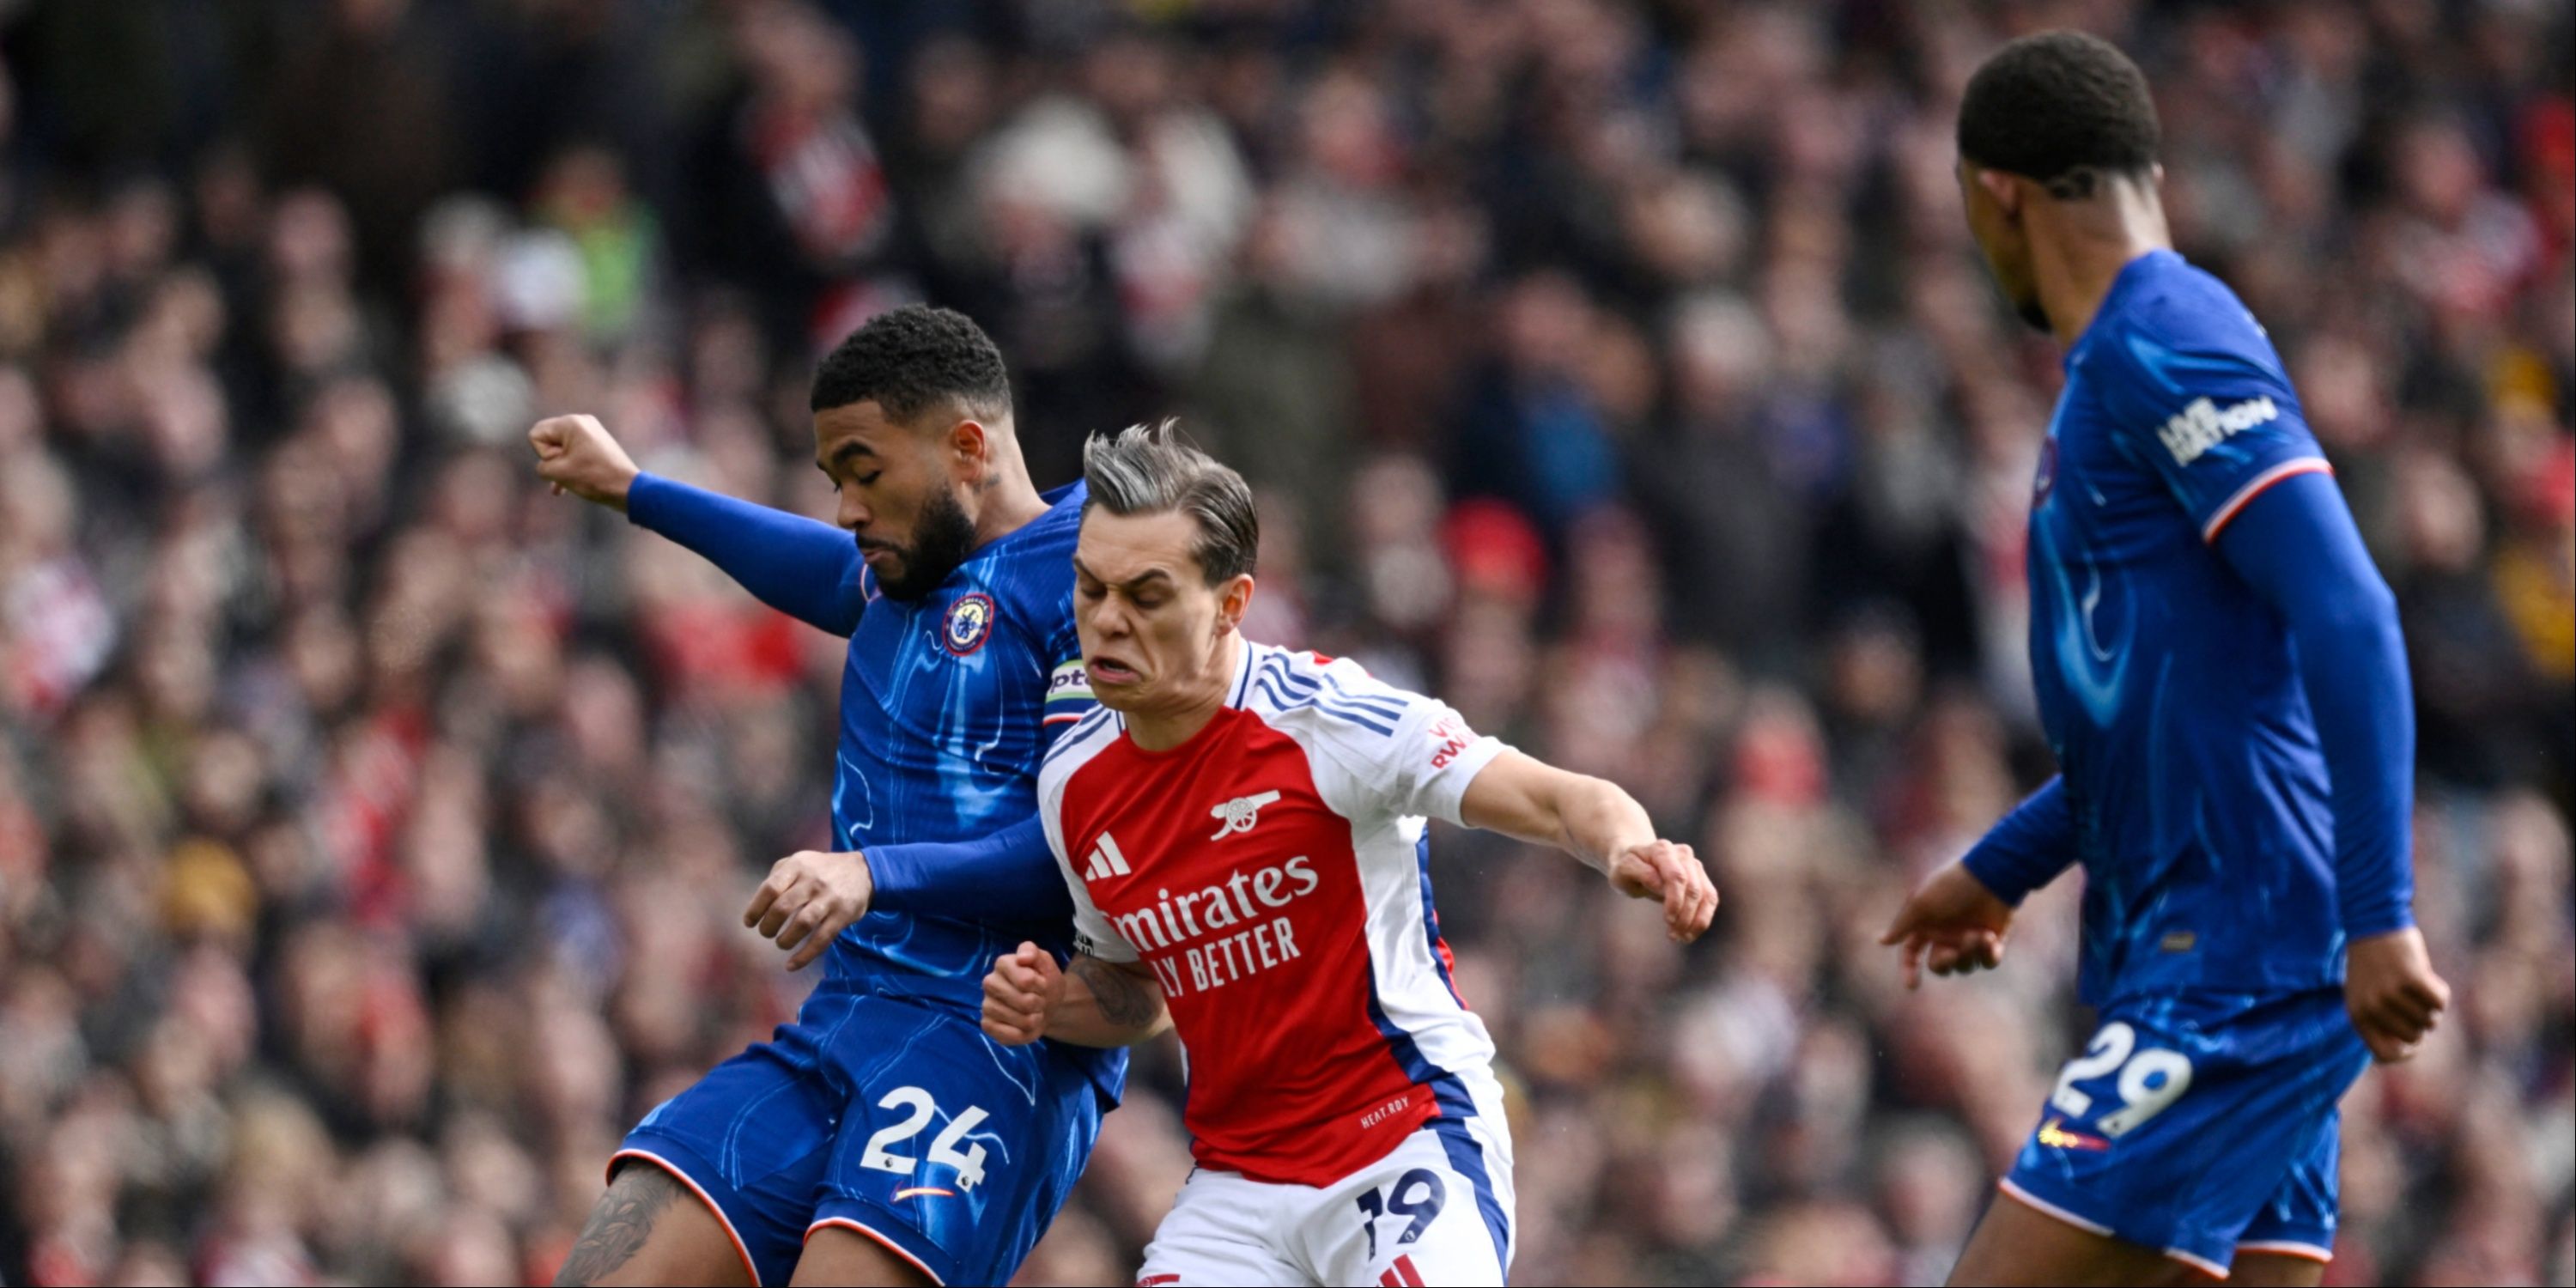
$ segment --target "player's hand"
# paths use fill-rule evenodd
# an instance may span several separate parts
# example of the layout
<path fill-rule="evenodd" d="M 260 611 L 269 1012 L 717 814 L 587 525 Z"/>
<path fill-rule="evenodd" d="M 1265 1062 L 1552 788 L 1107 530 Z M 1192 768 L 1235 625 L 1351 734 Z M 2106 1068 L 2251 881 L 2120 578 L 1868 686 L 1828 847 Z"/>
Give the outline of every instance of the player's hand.
<path fill-rule="evenodd" d="M 1014 953 L 999 957 L 983 984 L 985 996 L 982 1018 L 984 1032 L 1006 1045 L 1024 1045 L 1045 1036 L 1048 1014 L 1064 992 L 1064 977 L 1052 954 L 1032 942 L 1023 942 Z"/>
<path fill-rule="evenodd" d="M 1904 986 L 1910 991 L 1919 987 L 1923 967 L 1928 964 L 1935 975 L 1966 974 L 1999 966 L 2014 910 L 1981 882 L 1961 863 L 1953 860 L 1932 874 L 1909 898 L 1880 941 L 1883 945 L 1902 945 Z"/>
<path fill-rule="evenodd" d="M 538 457 L 538 474 L 552 485 L 556 496 L 569 492 L 585 500 L 625 512 L 631 483 L 640 471 L 632 459 L 595 416 L 575 414 L 550 417 L 534 424 L 528 438 Z"/>
<path fill-rule="evenodd" d="M 2412 927 L 2351 942 L 2348 949 L 2346 993 L 2347 1007 L 2355 1027 L 2375 1058 L 2384 1063 L 2408 1059 L 2437 1024 L 2450 999 L 2449 985 L 2433 970 L 2420 929 Z"/>
<path fill-rule="evenodd" d="M 752 899 L 744 914 L 744 925 L 755 926 L 763 936 L 773 939 L 781 950 L 794 950 L 786 968 L 796 971 L 820 957 L 841 931 L 868 913 L 873 894 L 872 874 L 862 853 L 823 853 L 803 851 L 779 860 Z"/>
<path fill-rule="evenodd" d="M 1689 943 L 1709 928 L 1720 898 L 1705 868 L 1689 846 L 1660 839 L 1630 847 L 1612 856 L 1606 874 L 1615 888 L 1632 898 L 1659 898 L 1664 906 L 1669 936 L 1676 942 Z"/>

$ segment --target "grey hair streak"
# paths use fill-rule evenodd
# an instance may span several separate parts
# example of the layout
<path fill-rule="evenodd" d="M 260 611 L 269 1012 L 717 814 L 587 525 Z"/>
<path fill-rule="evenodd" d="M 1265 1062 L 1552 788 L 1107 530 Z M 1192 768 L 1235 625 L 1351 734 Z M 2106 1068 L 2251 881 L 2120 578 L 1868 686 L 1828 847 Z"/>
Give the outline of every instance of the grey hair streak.
<path fill-rule="evenodd" d="M 1138 424 L 1114 433 L 1093 435 L 1084 443 L 1083 468 L 1087 489 L 1085 508 L 1097 507 L 1120 517 L 1176 512 L 1189 516 L 1199 533 L 1192 551 L 1207 584 L 1214 586 L 1254 571 L 1260 534 L 1250 488 L 1240 474 L 1191 445 L 1179 431 L 1176 419 L 1168 418 L 1152 426 Z"/>

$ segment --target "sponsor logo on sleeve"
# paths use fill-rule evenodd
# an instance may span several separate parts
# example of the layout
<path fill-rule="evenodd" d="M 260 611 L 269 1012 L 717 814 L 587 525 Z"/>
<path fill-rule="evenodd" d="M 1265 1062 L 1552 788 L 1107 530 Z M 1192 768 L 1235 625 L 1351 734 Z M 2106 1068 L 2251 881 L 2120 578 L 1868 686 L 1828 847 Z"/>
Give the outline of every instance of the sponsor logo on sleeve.
<path fill-rule="evenodd" d="M 2178 465 L 2188 465 L 2230 436 L 2277 419 L 2280 413 L 2275 401 L 2268 396 L 2260 396 L 2220 408 L 2209 397 L 2198 398 L 2166 421 L 2157 434 Z"/>
<path fill-rule="evenodd" d="M 1433 769 L 1446 769 L 1474 740 L 1474 735 L 1459 721 L 1453 718 L 1444 718 L 1434 723 L 1428 730 L 1428 736 L 1433 748 L 1430 762 Z"/>
<path fill-rule="evenodd" d="M 1082 664 L 1078 660 L 1064 663 L 1056 667 L 1050 675 L 1045 700 L 1051 702 L 1074 700 L 1090 701 L 1094 696 Z"/>

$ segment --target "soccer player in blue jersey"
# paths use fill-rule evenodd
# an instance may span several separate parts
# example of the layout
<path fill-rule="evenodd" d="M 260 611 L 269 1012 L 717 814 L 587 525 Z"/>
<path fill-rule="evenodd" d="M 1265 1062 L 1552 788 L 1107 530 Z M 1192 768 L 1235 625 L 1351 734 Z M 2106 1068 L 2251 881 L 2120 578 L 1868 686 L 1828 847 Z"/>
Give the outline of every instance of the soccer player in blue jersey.
<path fill-rule="evenodd" d="M 611 1182 L 558 1276 L 561 1283 L 1004 1283 L 1016 1270 L 1077 1179 L 1125 1073 L 1122 1054 L 1068 1045 L 1001 1046 L 980 1031 L 981 979 L 994 960 L 1031 937 L 1062 958 L 1070 949 L 1070 901 L 1035 814 L 1035 772 L 1050 739 L 1092 706 L 1072 617 L 1071 559 L 1083 494 L 1079 484 L 1042 494 L 1032 485 L 1014 436 L 1009 382 L 998 350 L 969 319 L 946 310 L 910 306 L 873 319 L 823 360 L 811 385 L 816 461 L 838 492 L 838 528 L 642 473 L 594 418 L 557 416 L 530 431 L 544 479 L 705 555 L 766 603 L 850 640 L 843 680 L 832 824 L 837 853 L 798 853 L 777 863 L 744 914 L 800 967 L 819 958 L 826 970 L 797 1018 L 645 1116 L 610 1162 Z"/>
<path fill-rule="evenodd" d="M 2144 78 L 2116 48 L 2089 36 L 2055 31 L 2012 41 L 1974 74 L 1960 106 L 1958 172 L 1972 230 L 2002 289 L 2024 318 L 2064 344 L 2066 379 L 2039 465 L 2029 529 L 2030 645 L 2041 717 L 2062 772 L 1910 897 L 1889 931 L 1912 987 L 1923 964 L 1944 975 L 1998 964 L 2015 904 L 2075 862 L 2085 867 L 2080 988 L 2101 1026 L 2060 1075 L 2030 1138 L 1953 1271 L 1953 1283 L 2154 1283 L 2209 1276 L 2261 1283 L 2318 1283 L 2336 1225 L 2338 1100 L 2371 1059 L 2405 1059 L 2449 1000 L 2411 918 L 2410 828 L 2413 724 L 2399 621 L 2266 334 L 2226 286 L 2173 253 L 2158 198 L 2157 123 Z"/>

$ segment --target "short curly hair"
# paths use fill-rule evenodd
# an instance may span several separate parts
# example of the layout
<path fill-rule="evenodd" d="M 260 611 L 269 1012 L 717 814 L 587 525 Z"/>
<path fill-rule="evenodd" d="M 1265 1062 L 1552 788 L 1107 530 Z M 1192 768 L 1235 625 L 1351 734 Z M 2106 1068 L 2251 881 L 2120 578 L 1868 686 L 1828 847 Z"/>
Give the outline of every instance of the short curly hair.
<path fill-rule="evenodd" d="M 1007 370 L 997 346 L 975 322 L 953 309 L 908 304 L 877 316 L 844 339 L 818 364 L 811 387 L 811 410 L 820 412 L 874 399 L 891 421 L 908 422 L 938 406 L 953 405 L 973 416 L 995 420 L 1010 414 L 1012 399 Z"/>
<path fill-rule="evenodd" d="M 2044 184 L 2058 197 L 2083 197 L 2093 190 L 2090 172 L 2139 175 L 2153 168 L 2160 143 L 2160 128 L 2146 80 L 2135 64 L 2111 43 L 2083 32 L 2056 30 L 2017 38 L 1990 57 L 1970 78 L 1959 113 L 1957 139 L 1960 154 L 1974 165 L 2015 174 Z"/>

